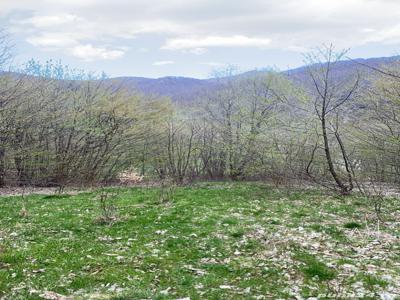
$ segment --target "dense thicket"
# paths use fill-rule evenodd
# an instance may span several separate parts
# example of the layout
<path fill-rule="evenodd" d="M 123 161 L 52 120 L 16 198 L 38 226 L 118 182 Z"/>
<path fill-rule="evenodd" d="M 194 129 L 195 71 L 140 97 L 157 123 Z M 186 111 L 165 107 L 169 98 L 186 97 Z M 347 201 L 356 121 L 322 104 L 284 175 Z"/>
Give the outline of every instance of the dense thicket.
<path fill-rule="evenodd" d="M 336 68 L 344 53 L 336 53 L 332 47 L 326 47 L 308 56 L 308 82 L 295 83 L 281 73 L 272 71 L 259 75 L 233 76 L 231 69 L 219 77 L 217 87 L 203 92 L 190 107 L 174 105 L 167 99 L 128 93 L 116 86 L 106 86 L 102 80 L 51 62 L 44 65 L 31 61 L 18 75 L 4 72 L 0 78 L 0 185 L 10 184 L 49 185 L 85 184 L 115 180 L 121 172 L 134 171 L 150 178 L 170 178 L 179 183 L 199 178 L 208 179 L 257 179 L 270 180 L 277 184 L 290 184 L 302 182 L 317 183 L 344 194 L 368 184 L 398 183 L 400 179 L 400 80 L 393 65 L 387 71 L 363 74 L 363 65 L 345 78 L 338 76 Z M 4 71 L 10 54 L 4 45 L 0 61 Z"/>
<path fill-rule="evenodd" d="M 1 116 L 0 135 L 1 139 L 0 156 L 0 184 L 41 185 L 62 187 L 68 184 L 84 184 L 112 180 L 122 171 L 132 167 L 136 152 L 134 146 L 149 136 L 144 131 L 153 123 L 155 118 L 168 107 L 168 102 L 137 95 L 128 95 L 116 87 L 105 87 L 101 80 L 95 80 L 85 74 L 51 62 L 41 65 L 31 61 L 22 74 L 5 73 L 0 78 L 0 98 Z"/>

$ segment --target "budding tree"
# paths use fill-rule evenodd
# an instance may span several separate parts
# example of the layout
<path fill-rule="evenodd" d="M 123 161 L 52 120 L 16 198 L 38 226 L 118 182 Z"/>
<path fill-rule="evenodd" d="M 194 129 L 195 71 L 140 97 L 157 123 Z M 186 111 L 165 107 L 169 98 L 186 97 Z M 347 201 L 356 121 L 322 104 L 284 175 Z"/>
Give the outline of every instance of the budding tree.
<path fill-rule="evenodd" d="M 345 108 L 347 104 L 355 98 L 359 83 L 359 75 L 351 74 L 347 76 L 340 75 L 339 63 L 347 51 L 336 52 L 332 44 L 329 46 L 325 46 L 311 53 L 306 56 L 308 64 L 308 74 L 311 81 L 311 94 L 314 99 L 313 104 L 314 113 L 317 117 L 319 122 L 319 135 L 322 136 L 322 148 L 324 152 L 325 159 L 328 170 L 334 182 L 332 186 L 344 195 L 350 194 L 354 186 L 354 174 L 349 156 L 342 136 L 341 127 L 345 121 L 346 112 Z M 320 145 L 316 144 L 311 156 L 307 169 L 309 176 L 315 179 L 311 171 L 315 153 L 318 149 Z M 335 156 L 335 150 L 339 155 Z"/>

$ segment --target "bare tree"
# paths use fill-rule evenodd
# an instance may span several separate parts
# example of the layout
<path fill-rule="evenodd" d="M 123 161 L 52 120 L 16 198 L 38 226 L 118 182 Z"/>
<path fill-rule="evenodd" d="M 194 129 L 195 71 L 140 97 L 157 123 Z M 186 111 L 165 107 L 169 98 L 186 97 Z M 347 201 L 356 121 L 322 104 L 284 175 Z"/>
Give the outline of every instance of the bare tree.
<path fill-rule="evenodd" d="M 3 72 L 7 70 L 8 65 L 10 62 L 12 58 L 12 50 L 13 46 L 10 41 L 10 37 L 9 36 L 4 29 L 0 29 L 0 72 Z"/>
<path fill-rule="evenodd" d="M 341 136 L 340 128 L 344 120 L 345 115 L 342 109 L 348 102 L 354 99 L 359 83 L 359 74 L 353 75 L 349 77 L 343 78 L 338 73 L 337 67 L 340 60 L 344 57 L 346 50 L 335 52 L 333 44 L 320 48 L 315 52 L 308 54 L 306 57 L 308 64 L 308 73 L 311 79 L 311 87 L 313 91 L 314 101 L 313 105 L 315 113 L 319 120 L 325 157 L 329 172 L 341 194 L 346 195 L 350 194 L 354 186 L 353 181 L 354 173 L 352 172 L 351 163 L 343 140 Z M 332 145 L 335 142 L 340 154 L 342 163 L 335 163 Z M 344 169 L 345 176 L 341 176 L 339 168 Z M 309 167 L 311 163 L 318 145 L 313 151 Z M 307 170 L 309 175 L 313 177 L 308 166 Z M 333 136 L 333 140 L 329 137 Z"/>

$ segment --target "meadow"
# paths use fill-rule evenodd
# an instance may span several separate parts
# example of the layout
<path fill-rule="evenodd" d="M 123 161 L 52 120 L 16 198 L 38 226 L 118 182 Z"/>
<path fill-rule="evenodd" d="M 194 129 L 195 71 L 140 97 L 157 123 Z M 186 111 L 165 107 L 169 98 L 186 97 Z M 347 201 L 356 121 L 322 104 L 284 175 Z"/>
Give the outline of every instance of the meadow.
<path fill-rule="evenodd" d="M 382 221 L 378 221 L 369 200 L 358 195 L 338 197 L 316 189 L 302 189 L 285 192 L 261 183 L 218 183 L 205 182 L 166 190 L 158 187 L 112 188 L 74 194 L 61 194 L 0 197 L 0 299 L 240 299 L 400 299 L 400 207 L 398 198 L 387 198 L 383 204 Z"/>

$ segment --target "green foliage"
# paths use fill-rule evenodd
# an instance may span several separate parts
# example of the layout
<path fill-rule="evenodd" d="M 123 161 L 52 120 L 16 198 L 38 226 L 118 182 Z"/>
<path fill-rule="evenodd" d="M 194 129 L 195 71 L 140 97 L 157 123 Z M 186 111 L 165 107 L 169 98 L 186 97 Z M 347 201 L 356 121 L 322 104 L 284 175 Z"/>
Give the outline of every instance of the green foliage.
<path fill-rule="evenodd" d="M 25 73 L 35 76 L 23 78 L 18 82 L 14 79 L 0 78 L 0 91 L 7 90 L 13 97 L 10 102 L 2 104 L 0 127 L 0 136 L 6 137 L 2 142 L 4 155 L 0 157 L 1 173 L 9 184 L 58 186 L 61 192 L 67 184 L 80 185 L 88 185 L 94 183 L 116 180 L 120 171 L 132 169 L 137 152 L 133 145 L 142 139 L 148 124 L 156 121 L 161 109 L 167 108 L 157 99 L 148 102 L 145 96 L 128 94 L 121 90 L 110 88 L 100 79 L 78 70 L 72 70 L 62 64 L 50 61 L 43 65 L 34 61 L 30 61 Z M 13 82 L 15 86 L 8 87 Z"/>
<path fill-rule="evenodd" d="M 246 233 L 244 229 L 240 228 L 236 228 L 236 229 L 231 230 L 230 235 L 235 238 L 239 238 L 243 237 L 245 233 Z"/>
<path fill-rule="evenodd" d="M 363 227 L 362 225 L 356 222 L 349 222 L 344 224 L 344 228 L 351 229 L 358 229 Z"/>
<path fill-rule="evenodd" d="M 42 195 L 29 195 L 29 218 L 20 218 L 19 213 L 24 204 L 20 197 L 1 197 L 0 206 L 3 216 L 0 220 L 0 293 L 7 299 L 39 299 L 40 294 L 49 291 L 79 299 L 89 299 L 95 295 L 110 298 L 136 297 L 174 299 L 189 297 L 193 299 L 252 298 L 262 295 L 284 299 L 294 297 L 290 288 L 298 288 L 296 295 L 303 298 L 329 294 L 339 279 L 341 288 L 338 295 L 345 299 L 355 298 L 353 283 L 363 283 L 365 288 L 375 293 L 388 292 L 390 287 L 398 288 L 398 254 L 393 250 L 397 243 L 398 221 L 379 229 L 389 247 L 371 247 L 370 232 L 360 227 L 360 233 L 345 239 L 338 239 L 329 232 L 338 227 L 333 224 L 343 224 L 349 219 L 362 220 L 369 209 L 367 203 L 357 206 L 356 212 L 347 212 L 344 207 L 358 203 L 363 198 L 349 197 L 344 204 L 318 191 L 309 191 L 296 201 L 282 198 L 282 193 L 269 186 L 244 182 L 240 183 L 202 183 L 176 187 L 174 200 L 166 205 L 154 205 L 161 187 L 125 188 L 111 188 L 61 197 L 50 197 Z M 102 226 L 92 221 L 101 216 L 99 197 L 107 193 L 113 205 L 118 208 L 118 221 L 109 226 Z M 310 218 L 303 218 L 301 223 L 291 217 L 300 206 L 306 208 Z M 365 278 L 365 265 L 373 269 L 375 274 Z M 389 199 L 386 206 L 396 208 L 396 199 Z M 385 260 L 371 260 L 371 255 L 384 255 Z M 367 251 L 368 255 L 355 255 L 354 250 Z M 279 220 L 279 224 L 271 224 L 271 220 Z M 368 228 L 376 225 L 371 221 Z"/>
<path fill-rule="evenodd" d="M 300 251 L 295 254 L 295 259 L 296 259 L 304 263 L 304 266 L 301 267 L 301 270 L 307 278 L 312 279 L 316 277 L 318 281 L 328 281 L 333 279 L 337 276 L 336 271 L 329 267 L 325 264 L 317 259 L 314 255 L 301 251 Z"/>
<path fill-rule="evenodd" d="M 384 288 L 388 286 L 388 282 L 373 275 L 369 274 L 364 274 L 366 275 L 361 276 L 361 278 L 366 286 L 369 290 L 376 290 L 376 287 L 382 287 Z"/>

